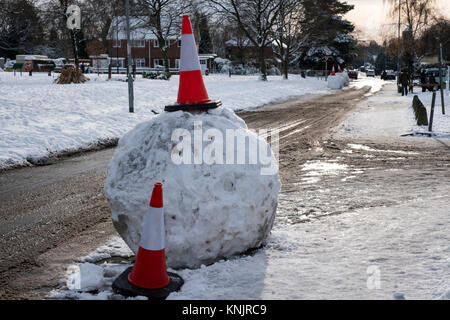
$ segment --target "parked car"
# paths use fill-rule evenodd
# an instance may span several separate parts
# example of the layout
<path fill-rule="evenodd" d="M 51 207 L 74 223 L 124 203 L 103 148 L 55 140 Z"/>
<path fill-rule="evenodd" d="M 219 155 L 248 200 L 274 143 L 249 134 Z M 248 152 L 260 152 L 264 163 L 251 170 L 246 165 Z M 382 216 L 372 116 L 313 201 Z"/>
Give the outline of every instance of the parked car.
<path fill-rule="evenodd" d="M 63 69 L 65 64 L 67 64 L 67 59 L 63 58 L 59 58 L 57 59 L 53 59 L 54 64 L 55 62 L 55 67 L 54 72 L 61 72 L 62 68 Z"/>
<path fill-rule="evenodd" d="M 65 70 L 72 68 L 75 68 L 76 67 L 75 64 L 65 64 L 62 69 Z"/>
<path fill-rule="evenodd" d="M 14 64 L 16 63 L 16 60 L 10 60 L 6 62 L 5 65 L 5 71 L 13 71 Z"/>
<path fill-rule="evenodd" d="M 396 72 L 393 70 L 385 70 L 382 74 L 382 75 L 381 79 L 384 80 L 395 80 L 396 78 Z"/>
<path fill-rule="evenodd" d="M 375 70 L 371 69 L 367 69 L 366 72 L 366 76 L 369 77 L 375 77 Z"/>
<path fill-rule="evenodd" d="M 431 78 L 429 77 L 434 77 L 435 80 L 434 80 L 436 84 L 439 84 L 440 80 L 439 73 L 439 68 L 430 68 L 425 70 L 426 78 L 428 80 Z M 444 67 L 442 70 L 443 89 L 446 89 L 446 83 L 447 71 Z"/>
<path fill-rule="evenodd" d="M 359 70 L 354 69 L 356 70 L 349 70 L 348 74 L 349 78 L 354 79 L 358 79 L 359 72 L 357 71 Z"/>

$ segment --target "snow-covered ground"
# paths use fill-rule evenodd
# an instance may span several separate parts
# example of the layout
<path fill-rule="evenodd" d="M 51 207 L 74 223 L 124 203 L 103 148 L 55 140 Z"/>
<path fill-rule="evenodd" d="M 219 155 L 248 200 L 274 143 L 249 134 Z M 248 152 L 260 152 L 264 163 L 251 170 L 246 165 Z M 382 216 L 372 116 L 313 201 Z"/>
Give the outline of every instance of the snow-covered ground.
<path fill-rule="evenodd" d="M 368 98 L 367 103 L 353 113 L 341 126 L 341 130 L 354 138 L 373 137 L 398 137 L 407 134 L 411 134 L 422 137 L 425 136 L 416 134 L 422 132 L 428 132 L 428 126 L 418 126 L 414 114 L 412 106 L 413 95 L 417 95 L 427 109 L 428 119 L 430 117 L 432 94 L 431 92 L 422 93 L 420 89 L 416 88 L 414 93 L 403 96 L 385 91 L 378 95 L 374 96 Z M 444 138 L 450 138 L 450 96 L 446 90 L 444 95 L 446 110 L 446 114 L 442 115 L 442 107 L 440 93 L 437 94 L 434 112 L 433 131 L 435 137 Z M 394 92 L 395 82 L 384 82 Z M 352 85 L 360 87 L 361 83 L 355 82 Z M 374 82 L 372 88 L 376 88 L 378 82 Z"/>
<path fill-rule="evenodd" d="M 81 148 L 87 148 L 119 138 L 139 123 L 150 119 L 163 111 L 164 107 L 175 102 L 177 97 L 179 77 L 175 75 L 170 81 L 148 80 L 138 76 L 135 85 L 135 114 L 128 113 L 128 84 L 121 81 L 107 81 L 106 75 L 91 75 L 91 81 L 85 84 L 75 85 L 53 85 L 53 78 L 43 74 L 34 74 L 32 78 L 27 75 L 14 77 L 13 73 L 1 73 L 0 78 L 0 169 L 34 163 L 54 153 L 75 151 Z M 255 108 L 265 104 L 297 96 L 328 91 L 326 81 L 292 75 L 287 82 L 280 77 L 270 77 L 268 82 L 258 81 L 258 76 L 238 76 L 210 75 L 204 79 L 210 98 L 222 100 L 224 106 L 236 110 Z"/>
<path fill-rule="evenodd" d="M 278 219 L 272 231 L 267 246 L 248 255 L 238 256 L 193 270 L 188 269 L 176 270 L 185 280 L 185 284 L 180 292 L 171 294 L 168 299 L 404 299 L 450 299 L 450 242 L 448 206 L 449 184 L 445 182 L 446 174 L 439 183 L 432 179 L 432 186 L 414 178 L 419 173 L 425 176 L 431 176 L 430 171 L 404 170 L 402 166 L 391 168 L 374 167 L 364 170 L 369 172 L 354 186 L 360 193 L 345 183 L 365 174 L 363 170 L 347 165 L 338 158 L 328 161 L 309 161 L 304 164 L 301 175 L 317 184 L 314 198 L 322 202 L 328 201 L 332 207 L 340 207 L 340 201 L 352 194 L 361 198 L 379 198 L 384 200 L 377 205 L 375 200 L 370 206 L 343 209 L 339 214 L 312 217 L 304 215 L 303 223 L 289 222 L 285 217 L 294 216 L 298 218 L 299 207 L 312 207 L 305 194 L 287 193 L 281 195 L 277 215 Z M 115 238 L 70 268 L 61 288 L 50 293 L 49 298 L 60 299 L 124 299 L 111 291 L 111 285 L 115 278 L 130 265 L 129 258 L 132 253 L 119 238 Z M 361 144 L 356 137 L 377 137 L 384 134 L 389 137 L 398 139 L 410 122 L 401 122 L 403 112 L 409 108 L 407 101 L 413 97 L 399 98 L 393 90 L 383 90 L 348 119 L 340 129 L 353 137 L 355 143 L 349 143 L 347 152 L 364 151 L 369 158 L 376 154 L 390 153 L 402 158 L 417 153 L 412 151 L 377 149 Z M 395 200 L 385 193 L 399 192 L 402 188 L 410 196 Z M 332 183 L 337 187 L 331 190 L 320 182 L 327 177 L 337 177 Z M 401 180 L 407 178 L 410 184 L 419 185 L 419 195 Z M 387 188 L 383 181 L 396 186 L 394 190 Z M 118 263 L 118 258 L 111 257 L 122 256 L 122 263 Z M 370 118 L 375 128 L 371 129 Z M 375 190 L 382 190 L 377 195 Z"/>
<path fill-rule="evenodd" d="M 433 207 L 429 207 L 429 202 L 421 199 L 393 207 L 372 208 L 315 220 L 311 222 L 274 228 L 267 246 L 251 255 L 237 257 L 193 270 L 188 269 L 175 271 L 184 278 L 185 284 L 180 292 L 171 294 L 168 299 L 356 299 L 394 299 L 400 297 L 408 299 L 450 299 L 450 258 L 450 234 L 447 227 L 450 223 L 448 212 L 448 200 L 438 196 L 433 201 Z M 120 238 L 114 238 L 107 244 L 69 268 L 65 286 L 51 293 L 49 298 L 58 299 L 124 299 L 111 291 L 111 285 L 115 278 L 130 265 L 107 262 L 98 262 L 113 256 L 127 257 L 132 254 Z"/>

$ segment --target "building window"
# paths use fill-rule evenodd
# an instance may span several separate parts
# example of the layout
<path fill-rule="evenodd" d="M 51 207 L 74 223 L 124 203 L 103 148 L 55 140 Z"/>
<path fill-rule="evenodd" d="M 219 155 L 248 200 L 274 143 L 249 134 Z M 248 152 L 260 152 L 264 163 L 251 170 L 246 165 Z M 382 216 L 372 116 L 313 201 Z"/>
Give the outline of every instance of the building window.
<path fill-rule="evenodd" d="M 163 59 L 154 59 L 154 67 L 157 68 L 159 66 L 163 66 L 163 68 L 165 64 Z"/>
<path fill-rule="evenodd" d="M 206 65 L 207 64 L 207 60 L 201 59 L 200 62 L 201 65 Z"/>
<path fill-rule="evenodd" d="M 145 68 L 145 58 L 136 58 L 135 61 L 136 68 Z"/>
<path fill-rule="evenodd" d="M 118 68 L 116 67 L 123 68 L 124 68 L 124 59 L 122 58 L 116 59 L 118 58 L 111 58 L 111 67 L 114 68 Z"/>
<path fill-rule="evenodd" d="M 156 38 L 154 41 L 153 39 L 153 47 L 155 48 L 159 48 L 159 42 Z"/>
<path fill-rule="evenodd" d="M 180 69 L 180 59 L 176 59 L 175 62 L 175 67 L 176 69 Z"/>
<path fill-rule="evenodd" d="M 137 40 L 133 40 L 132 45 L 133 43 L 133 47 L 138 48 L 145 48 L 145 42 L 147 42 L 143 39 L 135 39 Z"/>
<path fill-rule="evenodd" d="M 113 48 L 121 48 L 121 40 L 115 39 L 113 41 Z"/>

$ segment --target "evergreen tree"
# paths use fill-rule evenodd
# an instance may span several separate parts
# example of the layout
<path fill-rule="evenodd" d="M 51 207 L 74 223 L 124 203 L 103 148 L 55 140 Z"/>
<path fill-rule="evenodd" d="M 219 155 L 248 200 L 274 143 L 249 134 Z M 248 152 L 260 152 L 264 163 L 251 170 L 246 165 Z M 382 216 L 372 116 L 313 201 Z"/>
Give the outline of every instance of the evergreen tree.
<path fill-rule="evenodd" d="M 209 33 L 209 30 L 208 19 L 205 15 L 201 15 L 200 19 L 199 28 L 200 38 L 199 49 L 199 53 L 210 53 L 212 52 L 211 43 L 211 37 Z"/>
<path fill-rule="evenodd" d="M 348 21 L 341 17 L 351 10 L 355 7 L 339 0 L 303 0 L 304 14 L 300 22 L 304 36 L 302 44 L 304 51 L 303 60 L 306 65 L 314 66 L 319 68 L 324 66 L 325 61 L 324 56 L 331 56 L 329 67 L 333 63 L 338 63 L 342 65 L 350 63 L 355 56 L 354 51 L 356 43 L 355 40 L 351 34 L 354 30 L 354 26 Z"/>
<path fill-rule="evenodd" d="M 82 29 L 75 34 L 77 34 L 76 37 L 77 47 L 78 55 L 80 59 L 88 59 L 89 57 L 88 53 L 87 52 L 86 40 L 84 34 L 83 29 Z"/>
<path fill-rule="evenodd" d="M 29 54 L 33 53 L 33 48 L 39 43 L 42 38 L 43 32 L 41 22 L 38 15 L 37 10 L 32 1 L 28 0 L 10 0 L 1 2 L 0 25 L 0 56 L 5 56 L 14 60 L 17 54 Z"/>
<path fill-rule="evenodd" d="M 434 55 L 438 54 L 439 48 L 439 44 L 442 43 L 443 45 L 443 59 L 450 62 L 450 20 L 444 18 L 440 18 L 427 29 L 426 29 L 421 37 L 418 42 L 418 52 L 419 56 Z"/>
<path fill-rule="evenodd" d="M 199 30 L 200 36 L 199 49 L 199 53 L 210 53 L 212 52 L 211 43 L 211 39 L 209 29 L 208 20 L 206 16 L 207 15 L 201 15 L 199 23 Z"/>

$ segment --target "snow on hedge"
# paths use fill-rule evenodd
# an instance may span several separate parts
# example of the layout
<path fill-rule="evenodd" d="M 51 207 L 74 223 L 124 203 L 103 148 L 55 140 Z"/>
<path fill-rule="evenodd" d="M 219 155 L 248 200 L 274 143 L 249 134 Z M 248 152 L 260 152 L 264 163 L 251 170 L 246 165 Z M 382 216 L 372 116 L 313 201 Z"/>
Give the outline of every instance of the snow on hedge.
<path fill-rule="evenodd" d="M 135 84 L 135 114 L 128 113 L 128 87 L 125 81 L 107 81 L 106 76 L 91 75 L 91 80 L 88 84 L 74 85 L 53 85 L 53 78 L 43 74 L 35 73 L 32 78 L 27 75 L 13 77 L 13 73 L 0 73 L 0 169 L 17 166 L 27 165 L 38 162 L 52 154 L 92 147 L 101 143 L 106 143 L 119 138 L 139 123 L 153 118 L 155 114 L 163 111 L 165 105 L 174 103 L 177 97 L 179 77 L 175 75 L 170 81 L 148 80 L 138 76 Z M 234 110 L 256 108 L 262 105 L 291 97 L 326 91 L 326 81 L 311 78 L 303 79 L 299 76 L 292 75 L 289 81 L 285 81 L 280 77 L 270 77 L 268 82 L 258 81 L 258 76 L 238 76 L 212 75 L 204 78 L 211 99 L 221 99 L 225 106 Z M 124 79 L 123 75 L 115 80 Z"/>

